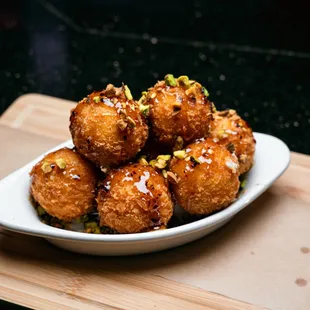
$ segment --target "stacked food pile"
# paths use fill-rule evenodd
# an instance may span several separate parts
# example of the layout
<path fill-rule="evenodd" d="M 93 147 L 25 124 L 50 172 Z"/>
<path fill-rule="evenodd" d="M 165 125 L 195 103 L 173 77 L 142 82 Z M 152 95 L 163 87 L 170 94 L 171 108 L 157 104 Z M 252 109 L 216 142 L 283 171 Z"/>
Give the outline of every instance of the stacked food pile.
<path fill-rule="evenodd" d="M 143 93 L 138 102 L 134 100 L 128 87 L 124 85 L 118 88 L 110 84 L 104 90 L 92 93 L 78 103 L 71 113 L 70 122 L 70 130 L 75 148 L 63 148 L 47 155 L 33 167 L 31 174 L 31 194 L 41 220 L 45 223 L 56 227 L 93 233 L 137 233 L 169 228 L 172 222 L 176 204 L 192 216 L 206 216 L 226 208 L 236 199 L 240 186 L 240 177 L 252 167 L 255 148 L 255 142 L 251 128 L 234 110 L 216 111 L 215 105 L 208 99 L 208 91 L 199 83 L 184 76 L 176 78 L 169 73 L 162 82 L 160 81 Z"/>

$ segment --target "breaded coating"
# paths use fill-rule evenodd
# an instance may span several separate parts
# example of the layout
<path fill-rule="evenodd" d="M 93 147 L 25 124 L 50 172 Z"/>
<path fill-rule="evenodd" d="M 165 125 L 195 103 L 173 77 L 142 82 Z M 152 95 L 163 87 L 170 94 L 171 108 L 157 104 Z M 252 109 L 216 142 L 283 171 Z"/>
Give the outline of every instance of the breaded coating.
<path fill-rule="evenodd" d="M 135 233 L 164 228 L 167 224 L 173 213 L 173 205 L 166 181 L 161 174 L 151 167 L 138 164 L 130 164 L 123 167 L 111 171 L 100 187 L 98 193 L 97 200 L 101 226 L 106 226 L 120 233 Z"/>
<path fill-rule="evenodd" d="M 132 98 L 130 91 L 126 85 L 118 89 L 109 83 L 106 89 L 100 92 L 94 92 L 79 102 L 77 106 L 72 110 L 70 120 L 70 130 L 74 144 L 80 153 L 99 166 L 103 168 L 119 165 L 134 157 L 143 148 L 148 136 L 148 127 L 144 117 L 141 113 L 138 105 Z"/>
<path fill-rule="evenodd" d="M 229 152 L 226 148 L 210 139 L 201 139 L 187 146 L 185 150 L 174 152 L 174 156 L 170 163 L 170 168 L 168 173 L 173 173 L 174 179 L 170 178 L 174 195 L 178 204 L 188 212 L 194 214 L 207 215 L 223 209 L 233 202 L 237 195 L 240 183 L 239 180 L 239 167 L 237 157 Z"/>
<path fill-rule="evenodd" d="M 226 111 L 217 112 L 213 114 L 213 120 L 211 123 L 211 137 L 219 140 L 220 143 L 228 148 L 230 152 L 235 153 L 239 161 L 240 175 L 246 172 L 252 167 L 254 158 L 255 148 L 256 141 L 255 141 L 252 130 L 246 121 L 241 118 L 236 112 L 235 110 L 224 110 Z"/>
<path fill-rule="evenodd" d="M 145 94 L 141 97 L 140 102 L 149 107 L 149 119 L 151 124 L 151 128 L 154 135 L 158 142 L 168 145 L 175 149 L 181 149 L 186 144 L 198 138 L 205 137 L 209 134 L 210 121 L 212 116 L 212 103 L 207 99 L 208 93 L 197 81 L 189 80 L 187 76 L 182 76 L 176 79 L 171 75 L 167 75 L 164 81 L 160 81 Z"/>
<path fill-rule="evenodd" d="M 95 193 L 97 181 L 97 174 L 92 163 L 89 162 L 76 152 L 67 148 L 63 148 L 51 153 L 47 155 L 39 162 L 35 165 L 30 173 L 31 179 L 31 193 L 36 202 L 50 215 L 61 220 L 69 221 L 86 214 L 93 209 L 95 202 Z"/>

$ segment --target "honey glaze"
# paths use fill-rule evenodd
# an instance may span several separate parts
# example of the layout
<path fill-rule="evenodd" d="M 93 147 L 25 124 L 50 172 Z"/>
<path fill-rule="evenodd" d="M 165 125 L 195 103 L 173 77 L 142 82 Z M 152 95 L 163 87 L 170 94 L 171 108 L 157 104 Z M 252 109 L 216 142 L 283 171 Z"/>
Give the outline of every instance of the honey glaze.
<path fill-rule="evenodd" d="M 114 107 L 115 106 L 110 99 L 106 98 L 103 98 L 102 100 L 104 104 L 108 106 L 109 107 Z"/>
<path fill-rule="evenodd" d="M 147 171 L 146 171 L 142 174 L 144 175 L 140 177 L 140 181 L 134 183 L 134 186 L 142 193 L 146 194 L 150 194 L 152 197 L 153 195 L 147 187 L 146 182 L 150 177 L 150 173 Z"/>

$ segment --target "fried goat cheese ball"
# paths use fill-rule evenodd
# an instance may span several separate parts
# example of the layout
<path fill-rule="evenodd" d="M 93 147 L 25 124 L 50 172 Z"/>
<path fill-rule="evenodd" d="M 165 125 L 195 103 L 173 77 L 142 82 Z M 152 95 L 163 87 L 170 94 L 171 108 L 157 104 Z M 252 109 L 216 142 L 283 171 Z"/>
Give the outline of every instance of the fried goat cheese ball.
<path fill-rule="evenodd" d="M 254 158 L 255 148 L 256 141 L 255 141 L 252 130 L 246 121 L 239 116 L 235 110 L 224 110 L 226 111 L 217 112 L 213 114 L 213 120 L 211 123 L 211 137 L 220 141 L 218 142 L 227 147 L 230 152 L 235 153 L 238 158 L 239 162 L 239 170 L 241 175 L 246 172 L 252 167 Z"/>
<path fill-rule="evenodd" d="M 99 188 L 97 198 L 98 210 L 100 218 L 100 225 L 108 227 L 120 233 L 136 233 L 159 229 L 166 226 L 173 213 L 173 205 L 167 183 L 161 174 L 151 167 L 138 164 L 131 164 L 111 171 Z"/>
<path fill-rule="evenodd" d="M 208 91 L 197 82 L 190 79 L 186 76 L 180 76 L 176 80 L 172 74 L 167 74 L 164 81 L 159 81 L 154 87 L 150 88 L 148 92 L 143 92 L 141 97 L 139 103 L 148 108 L 148 113 L 152 131 L 157 141 L 170 146 L 175 150 L 180 149 L 186 144 L 198 138 L 206 137 L 209 132 L 210 123 L 212 116 L 213 103 L 208 100 Z"/>
<path fill-rule="evenodd" d="M 109 84 L 106 89 L 100 92 L 94 92 L 79 102 L 77 106 L 72 110 L 70 120 L 70 130 L 74 144 L 80 153 L 100 167 L 105 168 L 111 166 L 116 166 L 125 162 L 134 157 L 143 148 L 148 136 L 148 127 L 144 117 L 141 113 L 138 105 L 133 99 L 129 89 L 125 84 L 123 87 L 117 88 Z"/>
<path fill-rule="evenodd" d="M 35 165 L 30 173 L 31 179 L 31 193 L 35 201 L 50 215 L 64 221 L 70 221 L 88 213 L 93 209 L 95 202 L 97 179 L 97 174 L 93 165 L 76 152 L 68 148 L 64 148 L 48 154 L 39 162 Z"/>
<path fill-rule="evenodd" d="M 237 157 L 229 152 L 224 146 L 214 142 L 210 139 L 201 139 L 187 146 L 185 150 L 176 151 L 170 163 L 170 170 L 175 176 L 171 183 L 173 192 L 177 202 L 183 209 L 192 214 L 207 215 L 223 209 L 229 205 L 236 197 L 240 185 L 239 178 L 239 167 Z"/>

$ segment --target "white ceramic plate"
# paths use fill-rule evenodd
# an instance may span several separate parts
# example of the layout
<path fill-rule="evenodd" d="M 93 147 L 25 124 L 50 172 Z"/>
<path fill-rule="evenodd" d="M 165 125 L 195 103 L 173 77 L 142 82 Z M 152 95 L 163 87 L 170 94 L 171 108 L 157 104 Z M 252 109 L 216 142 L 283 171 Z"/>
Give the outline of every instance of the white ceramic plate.
<path fill-rule="evenodd" d="M 248 174 L 246 188 L 241 194 L 237 201 L 224 210 L 200 220 L 187 224 L 165 230 L 144 233 L 132 234 L 106 235 L 89 234 L 59 229 L 41 223 L 34 209 L 29 200 L 29 193 L 30 181 L 29 172 L 34 164 L 41 159 L 43 155 L 11 174 L 0 182 L 0 226 L 10 230 L 26 234 L 43 237 L 55 245 L 68 250 L 76 252 L 97 255 L 124 255 L 137 254 L 158 251 L 182 245 L 200 238 L 210 233 L 224 225 L 235 215 L 249 204 L 267 189 L 287 169 L 290 159 L 290 152 L 287 146 L 279 139 L 265 134 L 255 133 L 255 137 L 257 141 L 255 159 L 255 164 Z M 48 153 L 63 147 L 73 147 L 72 141 L 70 140 L 47 152 Z"/>

